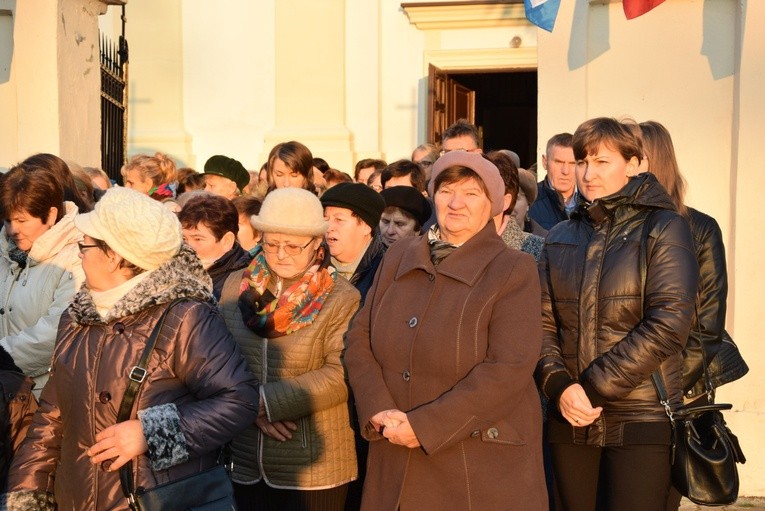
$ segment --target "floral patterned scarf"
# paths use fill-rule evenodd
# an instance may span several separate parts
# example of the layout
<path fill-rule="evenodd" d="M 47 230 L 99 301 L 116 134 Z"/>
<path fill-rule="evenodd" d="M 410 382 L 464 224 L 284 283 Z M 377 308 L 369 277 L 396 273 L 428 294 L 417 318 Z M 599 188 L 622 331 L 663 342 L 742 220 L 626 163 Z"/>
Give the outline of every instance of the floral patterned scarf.
<path fill-rule="evenodd" d="M 313 263 L 300 279 L 288 288 L 277 299 L 267 287 L 272 276 L 266 262 L 262 247 L 258 244 L 251 264 L 245 269 L 240 289 L 239 306 L 245 325 L 261 337 L 272 338 L 287 335 L 312 324 L 319 313 L 326 298 L 333 288 L 337 277 L 337 272 L 330 264 L 329 252 L 324 245 L 320 246 Z"/>

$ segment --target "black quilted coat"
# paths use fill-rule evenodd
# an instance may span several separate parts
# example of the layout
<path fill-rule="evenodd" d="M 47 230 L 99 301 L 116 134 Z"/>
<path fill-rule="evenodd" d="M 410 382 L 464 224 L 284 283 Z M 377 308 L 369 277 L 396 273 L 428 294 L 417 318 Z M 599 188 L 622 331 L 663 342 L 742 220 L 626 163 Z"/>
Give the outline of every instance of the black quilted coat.
<path fill-rule="evenodd" d="M 573 383 L 580 382 L 594 406 L 604 406 L 602 416 L 589 427 L 573 428 L 554 410 L 551 422 L 550 441 L 581 443 L 591 445 L 621 445 L 627 443 L 661 443 L 669 441 L 668 420 L 650 379 L 651 372 L 659 368 L 674 406 L 681 405 L 683 353 L 692 323 L 699 272 L 688 222 L 676 212 L 668 194 L 651 173 L 632 177 L 621 191 L 588 204 L 581 200 L 570 220 L 557 225 L 549 233 L 539 266 L 542 287 L 543 347 L 536 371 L 537 383 L 555 406 L 562 392 Z M 641 278 L 640 251 L 645 252 L 646 274 Z M 651 423 L 659 428 L 632 428 L 635 423 Z M 664 437 L 661 442 L 651 436 L 660 433 Z"/>

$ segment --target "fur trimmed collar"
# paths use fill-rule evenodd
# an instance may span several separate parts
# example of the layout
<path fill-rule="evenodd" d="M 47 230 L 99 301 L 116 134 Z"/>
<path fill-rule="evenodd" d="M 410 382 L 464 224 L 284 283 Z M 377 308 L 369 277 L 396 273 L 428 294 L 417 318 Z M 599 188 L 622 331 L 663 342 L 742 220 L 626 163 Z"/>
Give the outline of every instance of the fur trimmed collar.
<path fill-rule="evenodd" d="M 212 282 L 195 252 L 184 243 L 177 255 L 164 263 L 113 305 L 104 318 L 99 315 L 89 289 L 84 285 L 73 298 L 68 311 L 73 321 L 79 324 L 107 324 L 114 320 L 135 314 L 152 306 L 170 302 L 178 298 L 194 298 L 215 303 L 212 293 Z"/>

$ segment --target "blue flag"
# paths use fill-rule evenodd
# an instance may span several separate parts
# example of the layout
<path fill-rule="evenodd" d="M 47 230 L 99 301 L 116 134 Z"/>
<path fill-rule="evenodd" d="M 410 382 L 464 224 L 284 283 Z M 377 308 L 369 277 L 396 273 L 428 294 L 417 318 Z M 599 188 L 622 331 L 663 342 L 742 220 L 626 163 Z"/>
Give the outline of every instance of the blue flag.
<path fill-rule="evenodd" d="M 560 0 L 524 0 L 525 8 L 525 13 L 528 20 L 535 25 L 549 32 L 552 32 L 555 22 L 560 4 Z"/>

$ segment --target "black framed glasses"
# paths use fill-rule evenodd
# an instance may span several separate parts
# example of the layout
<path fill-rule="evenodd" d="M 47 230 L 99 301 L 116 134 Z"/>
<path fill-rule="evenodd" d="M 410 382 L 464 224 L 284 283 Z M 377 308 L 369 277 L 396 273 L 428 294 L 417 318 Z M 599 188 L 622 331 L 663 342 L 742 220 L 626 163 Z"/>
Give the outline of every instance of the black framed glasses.
<path fill-rule="evenodd" d="M 82 242 L 78 242 L 77 244 L 80 252 L 84 252 L 86 249 L 99 247 L 99 245 L 97 244 L 86 244 Z"/>
<path fill-rule="evenodd" d="M 302 253 L 302 251 L 310 245 L 314 240 L 312 239 L 303 246 L 291 244 L 281 244 L 268 242 L 264 240 L 260 243 L 265 253 L 272 254 L 278 253 L 279 249 L 283 249 L 286 254 L 292 256 L 296 256 Z"/>

